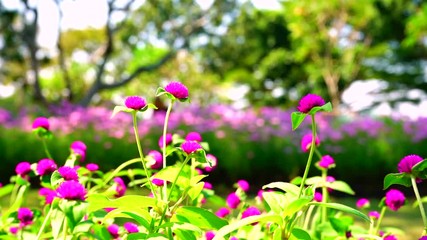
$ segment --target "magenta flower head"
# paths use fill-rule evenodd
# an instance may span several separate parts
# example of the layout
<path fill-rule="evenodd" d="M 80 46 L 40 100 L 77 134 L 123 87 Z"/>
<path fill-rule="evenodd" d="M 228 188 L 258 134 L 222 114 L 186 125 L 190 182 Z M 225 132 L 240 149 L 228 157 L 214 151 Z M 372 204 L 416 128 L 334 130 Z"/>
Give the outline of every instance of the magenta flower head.
<path fill-rule="evenodd" d="M 28 162 L 21 162 L 19 163 L 18 163 L 15 169 L 16 174 L 24 178 L 32 171 L 31 168 L 31 164 Z"/>
<path fill-rule="evenodd" d="M 60 198 L 68 200 L 80 200 L 84 201 L 86 197 L 86 190 L 84 186 L 80 183 L 77 181 L 65 181 L 60 184 L 56 190 L 57 193 Z"/>
<path fill-rule="evenodd" d="M 370 211 L 368 215 L 370 218 L 377 219 L 380 217 L 380 213 L 376 211 L 372 211 L 371 212 Z"/>
<path fill-rule="evenodd" d="M 64 178 L 64 180 L 68 181 L 72 180 L 77 181 L 78 179 L 78 175 L 76 170 L 75 169 L 68 166 L 63 166 L 58 169 L 59 174 Z"/>
<path fill-rule="evenodd" d="M 200 149 L 202 149 L 202 147 L 198 142 L 194 141 L 186 141 L 182 143 L 181 147 L 183 151 L 189 155 L 190 154 L 195 152 Z"/>
<path fill-rule="evenodd" d="M 255 207 L 251 206 L 249 207 L 245 210 L 242 213 L 242 219 L 252 216 L 260 215 L 261 213 L 259 209 Z"/>
<path fill-rule="evenodd" d="M 200 134 L 201 133 L 195 132 L 190 132 L 186 135 L 185 140 L 189 141 L 193 141 L 202 142 L 202 138 Z"/>
<path fill-rule="evenodd" d="M 388 235 L 384 237 L 383 240 L 398 240 L 398 238 L 396 236 L 392 235 Z"/>
<path fill-rule="evenodd" d="M 99 166 L 97 164 L 93 163 L 90 163 L 86 165 L 86 168 L 91 172 L 93 172 L 99 170 Z"/>
<path fill-rule="evenodd" d="M 221 217 L 219 218 L 223 218 L 230 214 L 230 210 L 229 209 L 225 207 L 222 207 L 220 208 L 215 212 L 216 216 Z"/>
<path fill-rule="evenodd" d="M 250 186 L 248 182 L 245 180 L 238 180 L 237 183 L 238 188 L 242 189 L 245 192 L 249 191 Z"/>
<path fill-rule="evenodd" d="M 406 173 L 411 174 L 413 166 L 422 161 L 423 161 L 423 158 L 417 155 L 408 155 L 401 159 L 401 160 L 398 164 L 398 171 L 401 173 Z"/>
<path fill-rule="evenodd" d="M 40 196 L 45 197 L 45 204 L 51 204 L 54 199 L 57 195 L 56 191 L 53 190 L 48 188 L 41 188 L 38 193 L 39 195 Z"/>
<path fill-rule="evenodd" d="M 19 228 L 17 227 L 10 227 L 9 229 L 10 233 L 13 233 L 11 234 L 16 235 L 17 231 L 18 233 Z"/>
<path fill-rule="evenodd" d="M 138 96 L 130 96 L 125 99 L 125 106 L 128 108 L 136 110 L 140 110 L 145 107 L 147 106 L 146 100 L 142 97 Z"/>
<path fill-rule="evenodd" d="M 215 233 L 212 231 L 207 231 L 205 234 L 205 236 L 206 240 L 211 240 L 215 237 Z"/>
<path fill-rule="evenodd" d="M 396 211 L 404 205 L 406 199 L 404 195 L 401 191 L 394 189 L 390 189 L 386 194 L 385 199 L 385 203 L 391 210 Z"/>
<path fill-rule="evenodd" d="M 175 82 L 171 82 L 165 87 L 165 91 L 171 94 L 176 98 L 179 99 L 184 99 L 188 98 L 189 92 L 188 94 L 188 90 L 186 86 L 179 82 L 177 82 L 173 81 Z"/>
<path fill-rule="evenodd" d="M 419 240 L 427 240 L 427 236 L 421 236 L 423 237 L 419 238 Z"/>
<path fill-rule="evenodd" d="M 80 141 L 75 141 L 70 145 L 70 149 L 74 151 L 74 150 L 79 149 L 83 151 L 84 152 L 86 152 L 87 148 L 86 144 L 84 142 Z"/>
<path fill-rule="evenodd" d="M 47 175 L 53 172 L 57 169 L 57 166 L 55 162 L 51 159 L 45 158 L 46 159 L 41 159 L 38 163 L 36 168 L 37 172 L 38 175 L 42 176 Z"/>
<path fill-rule="evenodd" d="M 301 148 L 303 152 L 308 152 L 310 149 L 312 142 L 313 135 L 311 133 L 307 133 L 309 134 L 304 135 L 301 140 Z M 315 145 L 319 147 L 320 141 L 317 135 L 316 136 L 315 141 Z"/>
<path fill-rule="evenodd" d="M 204 164 L 203 167 L 204 171 L 209 172 L 211 172 L 216 169 L 218 160 L 217 159 L 214 155 L 210 154 L 207 154 L 206 157 L 208 161 L 209 161 L 211 165 L 207 164 Z"/>
<path fill-rule="evenodd" d="M 229 208 L 234 209 L 236 209 L 240 203 L 241 201 L 241 200 L 238 195 L 234 192 L 230 194 L 229 194 L 226 199 L 226 202 Z"/>
<path fill-rule="evenodd" d="M 39 127 L 49 131 L 50 127 L 49 120 L 45 117 L 38 117 L 33 121 L 32 128 L 35 129 L 39 128 Z"/>
<path fill-rule="evenodd" d="M 138 225 L 134 224 L 136 223 L 129 222 L 125 222 L 123 226 L 128 233 L 135 233 L 139 232 Z"/>
<path fill-rule="evenodd" d="M 317 95 L 313 94 L 307 94 L 306 96 L 302 97 L 297 108 L 298 111 L 305 114 L 309 113 L 312 108 L 325 105 L 325 102 L 323 98 Z"/>
<path fill-rule="evenodd" d="M 172 143 L 173 137 L 171 133 L 167 133 L 166 136 L 166 146 L 170 145 Z M 158 143 L 159 147 L 162 148 L 163 148 L 163 135 L 159 138 Z"/>
<path fill-rule="evenodd" d="M 127 188 L 123 180 L 119 177 L 116 177 L 112 180 L 114 181 L 116 186 L 115 187 L 116 192 L 115 197 L 120 197 L 124 195 L 127 189 Z"/>
<path fill-rule="evenodd" d="M 324 155 L 326 156 L 322 156 L 321 160 L 318 162 L 318 166 L 324 169 L 328 169 L 333 167 L 335 163 L 334 159 L 329 155 Z"/>
<path fill-rule="evenodd" d="M 157 186 L 163 186 L 164 184 L 164 180 L 157 178 L 153 178 L 152 181 L 153 184 Z"/>
<path fill-rule="evenodd" d="M 322 202 L 323 196 L 320 192 L 315 192 L 313 200 L 317 202 Z"/>
<path fill-rule="evenodd" d="M 202 188 L 207 189 L 213 189 L 213 188 L 212 184 L 208 182 L 204 182 L 204 187 Z"/>
<path fill-rule="evenodd" d="M 370 205 L 370 201 L 368 199 L 364 198 L 361 198 L 357 200 L 356 204 L 357 208 L 361 208 L 360 209 L 364 208 L 368 208 Z"/>
<path fill-rule="evenodd" d="M 23 227 L 32 224 L 34 216 L 33 212 L 28 208 L 19 208 L 17 212 L 17 217 L 20 222 L 20 227 Z"/>
<path fill-rule="evenodd" d="M 158 169 L 162 167 L 163 161 L 162 154 L 158 151 L 154 150 L 152 150 L 147 153 L 148 162 L 151 163 L 150 168 L 153 169 Z"/>
<path fill-rule="evenodd" d="M 119 226 L 115 224 L 112 224 L 108 226 L 107 229 L 111 236 L 115 239 L 119 237 Z"/>

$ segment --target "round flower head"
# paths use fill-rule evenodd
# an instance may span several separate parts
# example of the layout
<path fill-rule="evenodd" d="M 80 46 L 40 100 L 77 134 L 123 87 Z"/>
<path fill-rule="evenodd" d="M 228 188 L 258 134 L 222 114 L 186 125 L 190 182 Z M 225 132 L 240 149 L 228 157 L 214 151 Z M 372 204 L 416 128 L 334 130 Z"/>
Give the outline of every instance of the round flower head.
<path fill-rule="evenodd" d="M 386 194 L 385 199 L 385 203 L 391 210 L 396 211 L 401 207 L 403 206 L 405 202 L 405 198 L 404 194 L 400 191 L 395 189 L 390 189 Z"/>
<path fill-rule="evenodd" d="M 136 110 L 139 110 L 145 107 L 147 104 L 145 99 L 141 97 L 137 96 L 130 96 L 125 99 L 125 106 L 128 108 Z"/>
<path fill-rule="evenodd" d="M 319 167 L 326 169 L 328 169 L 332 167 L 335 163 L 334 159 L 329 155 L 324 155 L 326 156 L 322 156 L 321 160 L 318 163 Z"/>
<path fill-rule="evenodd" d="M 80 200 L 84 201 L 86 197 L 86 190 L 84 186 L 77 181 L 63 181 L 56 190 L 59 197 L 63 199 L 70 200 Z"/>
<path fill-rule="evenodd" d="M 219 218 L 223 218 L 230 214 L 230 210 L 229 209 L 225 207 L 222 207 L 220 208 L 215 212 L 216 216 L 221 217 Z"/>
<path fill-rule="evenodd" d="M 68 166 L 63 166 L 59 168 L 58 171 L 60 174 L 66 181 L 73 180 L 77 181 L 78 179 L 78 175 L 76 170 L 75 169 Z"/>
<path fill-rule="evenodd" d="M 368 208 L 370 205 L 370 201 L 368 199 L 364 198 L 361 198 L 357 200 L 356 204 L 357 208 Z"/>
<path fill-rule="evenodd" d="M 120 197 L 124 195 L 127 189 L 127 188 L 123 180 L 119 177 L 116 177 L 112 180 L 114 181 L 116 186 L 115 188 L 116 192 L 115 197 Z"/>
<path fill-rule="evenodd" d="M 211 240 L 215 237 L 215 233 L 212 231 L 207 231 L 205 234 L 205 239 L 207 240 Z"/>
<path fill-rule="evenodd" d="M 229 194 L 226 199 L 226 202 L 229 208 L 234 209 L 236 209 L 238 206 L 240 204 L 241 200 L 237 194 L 233 192 L 234 193 Z"/>
<path fill-rule="evenodd" d="M 162 167 L 163 161 L 162 155 L 159 151 L 153 150 L 149 152 L 148 151 L 147 158 L 148 158 L 150 163 L 151 163 L 150 168 L 153 169 L 158 169 Z"/>
<path fill-rule="evenodd" d="M 36 129 L 40 127 L 46 129 L 44 130 L 49 130 L 50 128 L 49 120 L 45 117 L 38 117 L 33 121 L 32 128 L 35 129 Z"/>
<path fill-rule="evenodd" d="M 298 111 L 302 113 L 309 113 L 312 108 L 319 106 L 323 106 L 325 103 L 325 101 L 320 96 L 313 94 L 307 94 L 306 96 L 302 97 L 297 108 Z"/>
<path fill-rule="evenodd" d="M 19 228 L 17 227 L 10 227 L 9 229 L 10 233 L 12 233 L 14 235 L 18 232 Z"/>
<path fill-rule="evenodd" d="M 210 154 L 207 154 L 206 156 L 207 160 L 211 163 L 211 165 L 207 164 L 204 164 L 203 167 L 204 171 L 209 172 L 211 172 L 216 169 L 218 160 L 217 159 L 214 155 Z"/>
<path fill-rule="evenodd" d="M 156 178 L 153 178 L 152 181 L 153 184 L 157 186 L 163 186 L 164 184 L 164 180 Z"/>
<path fill-rule="evenodd" d="M 47 159 L 47 158 L 45 159 L 41 159 L 38 163 L 36 168 L 38 175 L 42 176 L 47 175 L 53 172 L 57 169 L 57 165 L 55 163 L 52 159 Z"/>
<path fill-rule="evenodd" d="M 21 162 L 19 163 L 18 163 L 15 169 L 15 172 L 22 177 L 26 177 L 31 171 L 31 164 L 28 162 Z"/>
<path fill-rule="evenodd" d="M 170 145 L 172 142 L 173 137 L 171 133 L 167 133 L 166 136 L 166 146 Z M 163 148 L 163 135 L 159 138 L 158 143 L 159 147 L 162 148 Z"/>
<path fill-rule="evenodd" d="M 115 224 L 112 224 L 108 226 L 107 229 L 111 236 L 115 239 L 119 237 L 119 226 Z"/>
<path fill-rule="evenodd" d="M 204 189 L 213 189 L 213 188 L 212 184 L 208 182 L 204 182 Z"/>
<path fill-rule="evenodd" d="M 202 147 L 198 142 L 194 141 L 186 141 L 182 143 L 181 147 L 185 153 L 190 154 L 195 152 L 200 149 L 202 149 Z"/>
<path fill-rule="evenodd" d="M 392 235 L 388 235 L 384 237 L 383 240 L 398 240 L 398 238 L 396 236 Z"/>
<path fill-rule="evenodd" d="M 373 211 L 369 212 L 368 216 L 371 218 L 378 219 L 380 217 L 380 213 L 376 211 Z"/>
<path fill-rule="evenodd" d="M 86 165 L 86 167 L 89 171 L 93 172 L 99 170 L 99 166 L 97 164 L 93 163 L 90 163 Z"/>
<path fill-rule="evenodd" d="M 249 207 L 245 210 L 242 212 L 242 219 L 252 216 L 260 215 L 261 213 L 259 209 L 255 207 L 251 206 L 252 207 Z"/>
<path fill-rule="evenodd" d="M 307 133 L 309 134 L 304 135 L 301 140 L 301 148 L 303 152 L 308 152 L 310 149 L 312 142 L 313 135 L 311 133 Z M 316 136 L 315 141 L 315 145 L 319 147 L 320 141 L 317 135 Z"/>
<path fill-rule="evenodd" d="M 70 146 L 71 150 L 73 150 L 73 151 L 77 149 L 79 149 L 83 151 L 84 152 L 86 152 L 87 148 L 86 144 L 84 142 L 80 141 L 74 141 Z"/>
<path fill-rule="evenodd" d="M 45 204 L 51 204 L 54 199 L 55 198 L 57 194 L 56 191 L 53 190 L 48 188 L 41 188 L 38 193 L 39 195 L 40 196 L 45 197 Z"/>
<path fill-rule="evenodd" d="M 313 200 L 317 202 L 322 202 L 323 196 L 320 192 L 315 192 L 314 197 L 314 199 Z"/>
<path fill-rule="evenodd" d="M 125 228 L 128 233 L 135 233 L 139 232 L 138 225 L 134 224 L 136 223 L 129 222 L 125 222 L 127 223 L 124 223 L 123 227 Z"/>
<path fill-rule="evenodd" d="M 202 142 L 202 138 L 200 134 L 201 133 L 195 132 L 190 132 L 186 135 L 185 140 L 189 141 L 193 141 Z"/>
<path fill-rule="evenodd" d="M 80 162 L 84 162 L 84 161 L 86 157 L 86 152 L 79 148 L 75 148 L 77 149 L 72 149 L 73 154 L 77 155 L 79 159 Z"/>
<path fill-rule="evenodd" d="M 180 99 L 184 99 L 188 98 L 189 92 L 188 94 L 188 90 L 186 86 L 179 82 L 171 82 L 165 87 L 165 91 L 173 95 L 175 98 Z"/>
<path fill-rule="evenodd" d="M 250 186 L 248 182 L 245 180 L 238 180 L 237 182 L 237 186 L 245 192 L 249 191 Z"/>
<path fill-rule="evenodd" d="M 427 236 L 421 236 L 423 237 L 419 238 L 419 240 L 427 240 Z"/>
<path fill-rule="evenodd" d="M 23 227 L 32 224 L 34 216 L 33 212 L 28 208 L 19 208 L 17 213 L 17 217 L 20 222 L 20 226 Z"/>
<path fill-rule="evenodd" d="M 408 155 L 401 159 L 401 160 L 398 164 L 398 171 L 401 173 L 409 173 L 409 175 L 412 171 L 412 167 L 423 160 L 423 158 L 417 155 Z"/>

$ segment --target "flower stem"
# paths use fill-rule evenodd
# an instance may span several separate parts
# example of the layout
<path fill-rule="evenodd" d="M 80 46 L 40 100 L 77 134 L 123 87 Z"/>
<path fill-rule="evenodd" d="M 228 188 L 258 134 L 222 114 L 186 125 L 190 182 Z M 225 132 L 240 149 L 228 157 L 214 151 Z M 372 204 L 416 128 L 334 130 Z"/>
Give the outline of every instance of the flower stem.
<path fill-rule="evenodd" d="M 418 189 L 416 181 L 416 178 L 413 176 L 411 176 L 411 180 L 414 192 L 418 203 L 419 207 L 423 222 L 424 226 L 423 236 L 426 232 L 427 234 L 427 220 L 425 212 Z"/>
<path fill-rule="evenodd" d="M 68 227 L 67 222 L 67 218 L 68 217 L 64 216 L 64 220 L 63 231 L 63 240 L 66 240 L 67 234 L 67 229 Z"/>
<path fill-rule="evenodd" d="M 53 204 L 51 204 L 48 212 L 47 215 L 46 215 L 44 220 L 36 237 L 36 240 L 39 240 L 44 230 L 52 212 L 53 206 L 52 208 Z"/>
<path fill-rule="evenodd" d="M 298 197 L 301 197 L 303 189 L 305 185 L 305 181 L 306 181 L 311 164 L 315 147 L 316 131 L 316 126 L 314 114 L 312 116 L 311 114 L 312 122 L 312 142 L 310 146 L 310 150 L 308 159 L 304 173 L 300 186 Z"/>
<path fill-rule="evenodd" d="M 162 166 L 163 170 L 167 166 L 166 159 L 166 137 L 168 124 L 169 118 L 172 109 L 173 103 L 174 105 L 174 100 L 171 100 L 171 101 L 167 109 L 165 116 L 163 131 L 162 138 L 162 158 L 163 156 Z M 165 180 L 163 187 L 163 198 L 166 202 L 167 196 L 167 184 Z"/>
<path fill-rule="evenodd" d="M 138 150 L 140 157 L 140 159 L 144 169 L 152 193 L 155 198 L 156 199 L 157 199 L 157 195 L 155 191 L 151 181 L 150 182 L 150 177 L 151 177 L 144 160 L 144 157 L 142 149 L 138 135 L 138 128 L 136 115 L 136 111 L 134 111 L 132 112 L 133 124 L 134 132 Z"/>
<path fill-rule="evenodd" d="M 387 208 L 386 206 L 383 206 L 381 210 L 380 216 L 377 222 L 377 224 L 375 228 L 374 234 L 377 235 L 379 231 L 380 225 L 385 214 L 385 212 Z"/>
<path fill-rule="evenodd" d="M 322 187 L 322 203 L 326 204 L 328 200 L 328 190 L 326 184 L 327 184 L 327 169 L 322 169 L 322 178 L 324 182 L 325 185 L 323 186 Z M 325 223 L 327 219 L 327 210 L 326 206 L 322 206 L 322 223 Z"/>
<path fill-rule="evenodd" d="M 42 141 L 44 149 L 46 154 L 49 159 L 53 159 L 49 151 L 46 143 L 45 138 L 42 138 Z"/>

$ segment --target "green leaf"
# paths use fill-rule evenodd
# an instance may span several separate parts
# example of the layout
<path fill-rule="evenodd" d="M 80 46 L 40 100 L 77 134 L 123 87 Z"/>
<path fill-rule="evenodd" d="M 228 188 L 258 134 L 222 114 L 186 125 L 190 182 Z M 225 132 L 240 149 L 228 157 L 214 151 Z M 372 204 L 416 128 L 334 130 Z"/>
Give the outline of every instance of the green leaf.
<path fill-rule="evenodd" d="M 56 189 L 57 186 L 64 181 L 63 177 L 60 174 L 57 170 L 53 172 L 50 178 L 50 184 L 52 187 L 52 188 Z"/>
<path fill-rule="evenodd" d="M 263 186 L 263 189 L 268 188 L 277 188 L 283 191 L 294 195 L 298 195 L 299 191 L 299 187 L 293 184 L 285 182 L 273 182 Z"/>
<path fill-rule="evenodd" d="M 66 216 L 68 221 L 67 222 L 69 228 L 73 231 L 75 226 L 82 220 L 87 211 L 88 203 L 84 202 L 71 200 L 72 201 L 70 201 L 63 199 L 60 203 L 59 205 L 61 210 L 63 211 Z"/>
<path fill-rule="evenodd" d="M 138 208 L 153 207 L 157 208 L 157 204 L 160 204 L 160 202 L 157 202 L 156 199 L 150 197 L 135 195 L 128 195 L 115 199 L 110 199 L 103 195 L 99 194 L 91 194 L 87 199 L 88 204 L 89 202 L 88 213 L 90 213 L 103 208 L 117 208 L 121 207 L 132 208 Z"/>
<path fill-rule="evenodd" d="M 2 222 L 5 223 L 10 214 L 17 211 L 21 206 L 24 199 L 24 195 L 26 191 L 27 187 L 26 185 L 19 187 L 18 193 L 15 199 L 15 200 L 8 210 L 2 215 Z"/>
<path fill-rule="evenodd" d="M 155 96 L 158 97 L 164 94 L 168 93 L 164 88 L 160 87 L 159 87 L 156 92 Z"/>
<path fill-rule="evenodd" d="M 125 214 L 129 216 L 139 223 L 139 224 L 143 226 L 147 229 L 150 229 L 150 225 L 148 221 L 147 220 L 148 218 L 143 216 L 140 214 L 128 211 L 123 211 L 123 214 Z M 149 215 L 150 217 L 151 219 L 151 215 Z"/>
<path fill-rule="evenodd" d="M 188 206 L 178 208 L 175 214 L 170 221 L 175 222 L 190 223 L 202 229 L 209 230 L 215 230 L 221 228 L 229 223 L 225 220 L 220 218 L 210 211 L 201 208 Z"/>
<path fill-rule="evenodd" d="M 277 214 L 281 214 L 287 206 L 288 204 L 288 200 L 285 195 L 285 194 L 277 192 L 263 192 L 263 198 L 266 202 L 267 203 L 269 208 L 275 213 Z"/>
<path fill-rule="evenodd" d="M 420 162 L 413 166 L 411 171 L 413 175 L 417 178 L 419 178 L 423 179 L 427 178 L 427 159 L 424 159 L 424 160 Z"/>
<path fill-rule="evenodd" d="M 14 186 L 13 184 L 10 184 L 6 185 L 2 187 L 0 187 L 0 197 L 2 197 L 9 194 L 13 191 Z"/>
<path fill-rule="evenodd" d="M 312 201 L 313 197 L 309 196 L 305 196 L 299 198 L 294 201 L 291 202 L 286 208 L 284 212 L 284 215 L 287 216 L 291 216 L 306 206 Z"/>
<path fill-rule="evenodd" d="M 190 157 L 194 157 L 195 158 L 197 162 L 202 163 L 209 163 L 210 166 L 211 162 L 210 164 L 207 159 L 206 157 L 206 153 L 205 150 L 201 149 L 200 149 L 196 151 L 195 152 L 190 154 Z"/>
<path fill-rule="evenodd" d="M 125 112 L 130 113 L 134 111 L 135 111 L 135 110 L 128 108 L 124 106 L 115 106 L 115 107 L 112 114 L 110 118 L 114 118 L 113 117 L 120 112 Z"/>
<path fill-rule="evenodd" d="M 322 106 L 313 107 L 308 114 L 311 115 L 312 115 L 320 111 L 331 112 L 332 110 L 332 104 L 329 102 L 327 103 Z"/>
<path fill-rule="evenodd" d="M 292 112 L 291 117 L 292 125 L 292 129 L 293 131 L 297 129 L 304 120 L 307 115 L 308 114 L 306 114 L 299 112 Z"/>
<path fill-rule="evenodd" d="M 273 240 L 281 240 L 282 238 L 282 230 L 279 226 L 278 228 L 276 228 L 273 234 Z"/>
<path fill-rule="evenodd" d="M 312 205 L 316 206 L 325 207 L 338 210 L 344 212 L 352 214 L 361 218 L 369 222 L 371 221 L 370 218 L 361 212 L 355 209 L 342 204 L 334 203 L 329 203 L 315 202 L 311 202 L 307 205 Z"/>
<path fill-rule="evenodd" d="M 346 182 L 342 181 L 333 181 L 335 182 L 327 183 L 327 187 L 328 187 L 334 190 L 346 193 L 352 195 L 356 194 L 355 193 L 352 189 Z"/>
<path fill-rule="evenodd" d="M 293 228 L 289 240 L 311 240 L 309 233 L 302 229 L 298 228 Z"/>
<path fill-rule="evenodd" d="M 391 174 L 387 174 L 384 179 L 384 188 L 382 189 L 386 189 L 389 187 L 394 184 L 401 185 L 408 187 L 412 186 L 411 179 L 409 175 L 405 173 L 389 173 Z"/>
<path fill-rule="evenodd" d="M 73 234 L 83 233 L 87 233 L 91 229 L 94 224 L 95 223 L 91 220 L 87 220 L 79 223 L 74 227 Z"/>
<path fill-rule="evenodd" d="M 106 228 L 106 227 L 102 225 L 95 224 L 92 226 L 93 234 L 95 235 L 96 239 L 111 239 L 111 235 L 110 234 Z M 130 239 L 129 237 L 128 239 Z"/>
<path fill-rule="evenodd" d="M 271 222 L 276 223 L 280 226 L 282 226 L 282 219 L 279 215 L 275 215 L 267 214 L 266 215 L 262 215 L 252 216 L 248 217 L 232 223 L 223 227 L 217 231 L 213 240 L 221 240 L 228 234 L 247 225 L 248 225 L 259 222 Z"/>
<path fill-rule="evenodd" d="M 204 187 L 204 182 L 200 182 L 196 184 L 197 185 L 192 186 L 188 192 L 189 197 L 194 201 L 195 200 L 198 198 Z"/>
<path fill-rule="evenodd" d="M 147 229 L 151 228 L 150 227 L 149 222 L 151 222 L 151 218 L 152 218 L 150 214 L 147 210 L 140 208 L 127 208 L 126 206 L 122 206 L 109 212 L 104 216 L 103 221 L 106 221 L 110 219 L 119 218 L 131 218 L 135 220 Z"/>

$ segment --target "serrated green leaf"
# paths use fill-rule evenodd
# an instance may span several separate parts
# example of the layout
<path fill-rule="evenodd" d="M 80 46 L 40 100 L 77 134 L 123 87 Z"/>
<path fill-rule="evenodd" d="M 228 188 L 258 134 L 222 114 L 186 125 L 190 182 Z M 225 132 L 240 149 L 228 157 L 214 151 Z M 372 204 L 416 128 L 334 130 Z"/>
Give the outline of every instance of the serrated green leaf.
<path fill-rule="evenodd" d="M 227 221 L 218 217 L 212 212 L 205 209 L 196 207 L 189 206 L 185 206 L 177 209 L 176 214 L 172 217 L 171 222 L 190 223 L 197 227 L 201 229 L 208 230 L 215 230 L 224 227 L 229 223 Z"/>
<path fill-rule="evenodd" d="M 355 209 L 342 204 L 334 203 L 329 203 L 315 202 L 311 202 L 307 205 L 312 205 L 316 206 L 325 207 L 338 210 L 344 212 L 352 214 L 361 218 L 369 222 L 371 221 L 368 216 L 367 216 L 361 212 Z"/>
<path fill-rule="evenodd" d="M 115 106 L 115 107 L 112 114 L 110 118 L 112 118 L 117 114 L 120 112 L 125 112 L 129 113 L 133 111 L 135 111 L 135 110 L 128 108 L 124 106 Z"/>
<path fill-rule="evenodd" d="M 401 185 L 408 187 L 412 186 L 411 179 L 409 175 L 405 173 L 389 173 L 391 174 L 387 174 L 384 179 L 384 188 L 382 189 L 386 189 L 389 187 L 394 184 Z"/>
<path fill-rule="evenodd" d="M 292 125 L 292 129 L 293 131 L 297 129 L 304 120 L 307 115 L 308 114 L 306 114 L 299 112 L 292 112 L 291 117 Z"/>
<path fill-rule="evenodd" d="M 299 187 L 293 184 L 285 182 L 273 182 L 263 186 L 263 189 L 268 188 L 277 188 L 283 191 L 294 195 L 298 195 L 299 191 Z"/>

